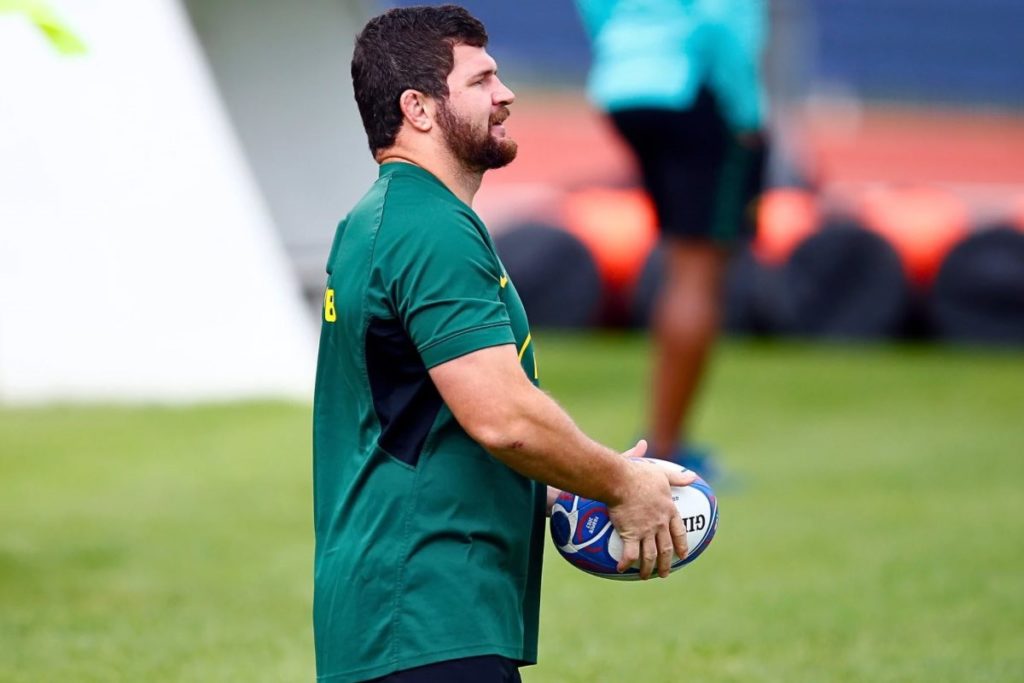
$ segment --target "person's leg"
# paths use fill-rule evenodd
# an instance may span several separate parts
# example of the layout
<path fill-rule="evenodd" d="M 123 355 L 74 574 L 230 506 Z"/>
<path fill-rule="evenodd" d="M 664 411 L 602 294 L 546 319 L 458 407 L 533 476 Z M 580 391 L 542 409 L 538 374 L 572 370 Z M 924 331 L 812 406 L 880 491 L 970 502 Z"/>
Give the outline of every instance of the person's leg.
<path fill-rule="evenodd" d="M 753 194 L 747 183 L 749 168 L 755 168 L 751 155 L 735 145 L 710 91 L 703 89 L 690 109 L 683 111 L 638 110 L 617 112 L 612 117 L 618 131 L 635 152 L 646 188 L 657 209 L 666 260 L 664 277 L 650 322 L 654 346 L 648 428 L 649 456 L 675 460 L 707 476 L 714 467 L 706 457 L 695 457 L 686 431 L 695 400 L 719 327 L 722 285 L 730 251 L 751 229 L 749 210 Z"/>
<path fill-rule="evenodd" d="M 664 274 L 650 322 L 653 344 L 652 371 L 648 417 L 649 455 L 678 461 L 685 451 L 688 422 L 719 327 L 721 290 L 729 250 L 713 236 L 715 207 L 719 194 L 719 183 L 728 134 L 710 92 L 702 89 L 690 110 L 666 113 L 657 126 L 648 126 L 643 136 L 634 132 L 632 137 L 644 178 L 644 183 L 658 210 L 665 261 Z M 682 462 L 690 468 L 696 463 Z"/>
<path fill-rule="evenodd" d="M 704 476 L 716 476 L 714 464 L 692 447 L 687 430 L 692 411 L 719 329 L 723 303 L 722 289 L 730 254 L 754 230 L 753 203 L 761 190 L 764 148 L 759 140 L 741 141 L 729 138 L 721 148 L 705 148 L 691 157 L 677 157 L 663 175 L 673 187 L 661 188 L 667 219 L 664 232 L 665 274 L 651 323 L 655 349 L 652 370 L 650 421 L 650 455 L 677 461 Z"/>
<path fill-rule="evenodd" d="M 693 240 L 669 238 L 665 240 L 665 276 L 654 310 L 651 323 L 654 344 L 651 385 L 649 439 L 649 456 L 670 460 L 680 444 L 686 442 L 687 422 L 719 329 L 722 283 L 728 259 L 728 251 L 708 240 Z"/>

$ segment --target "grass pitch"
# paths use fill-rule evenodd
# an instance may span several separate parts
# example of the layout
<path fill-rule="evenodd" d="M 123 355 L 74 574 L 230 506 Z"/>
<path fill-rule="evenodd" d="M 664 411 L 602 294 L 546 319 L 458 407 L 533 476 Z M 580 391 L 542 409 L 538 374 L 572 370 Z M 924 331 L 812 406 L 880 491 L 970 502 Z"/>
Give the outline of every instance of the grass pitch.
<path fill-rule="evenodd" d="M 733 481 L 719 490 L 722 517 L 716 539 L 702 559 L 664 581 L 625 585 L 584 575 L 549 551 L 545 570 L 540 665 L 523 670 L 526 683 L 696 680 L 713 682 L 1024 681 L 1024 355 L 950 350 L 733 344 L 721 349 L 695 423 L 698 440 L 714 445 Z M 249 404 L 177 408 L 60 407 L 0 410 L 0 681 L 301 681 L 313 679 L 310 603 L 312 546 L 309 406 Z M 538 354 L 542 382 L 591 435 L 623 449 L 642 431 L 647 343 L 640 337 L 540 336 Z"/>

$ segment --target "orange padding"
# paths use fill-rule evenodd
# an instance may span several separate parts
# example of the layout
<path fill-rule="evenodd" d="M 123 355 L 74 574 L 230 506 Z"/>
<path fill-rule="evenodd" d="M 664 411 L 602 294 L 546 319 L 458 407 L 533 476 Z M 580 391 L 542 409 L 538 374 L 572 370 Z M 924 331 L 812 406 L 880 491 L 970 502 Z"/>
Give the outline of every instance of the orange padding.
<path fill-rule="evenodd" d="M 819 211 L 815 197 L 809 192 L 800 189 L 784 188 L 767 191 L 759 200 L 757 222 L 757 235 L 754 245 L 754 251 L 759 260 L 769 265 L 780 265 L 786 261 L 794 249 L 818 228 L 820 219 Z"/>
<path fill-rule="evenodd" d="M 909 279 L 917 285 L 926 286 L 932 282 L 945 256 L 968 233 L 969 213 L 964 202 L 955 194 L 942 188 L 925 186 L 877 188 L 867 192 L 860 203 L 859 213 L 866 226 L 880 234 L 890 242 L 899 255 Z"/>
<path fill-rule="evenodd" d="M 570 193 L 563 204 L 563 224 L 588 247 L 595 259 L 604 281 L 612 287 L 629 287 L 637 280 L 647 258 L 657 241 L 657 220 L 655 208 L 646 193 L 638 189 L 589 188 Z"/>
<path fill-rule="evenodd" d="M 1019 230 L 1024 231 L 1024 194 L 1017 196 L 1011 204 L 1010 223 Z"/>

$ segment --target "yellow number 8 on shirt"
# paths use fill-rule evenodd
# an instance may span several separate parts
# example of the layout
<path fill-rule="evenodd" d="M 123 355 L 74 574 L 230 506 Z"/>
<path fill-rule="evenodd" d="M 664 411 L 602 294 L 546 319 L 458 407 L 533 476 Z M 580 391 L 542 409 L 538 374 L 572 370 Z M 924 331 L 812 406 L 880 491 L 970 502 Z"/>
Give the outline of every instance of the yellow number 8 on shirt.
<path fill-rule="evenodd" d="M 324 299 L 324 318 L 326 322 L 336 322 L 337 316 L 334 299 L 335 294 L 333 289 L 328 288 L 325 292 Z"/>

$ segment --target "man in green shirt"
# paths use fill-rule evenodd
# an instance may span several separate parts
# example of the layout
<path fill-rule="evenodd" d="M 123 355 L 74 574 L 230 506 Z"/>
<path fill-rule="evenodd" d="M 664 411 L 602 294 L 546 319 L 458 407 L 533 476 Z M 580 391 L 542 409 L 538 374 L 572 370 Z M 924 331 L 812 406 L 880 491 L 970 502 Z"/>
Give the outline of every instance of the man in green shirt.
<path fill-rule="evenodd" d="M 381 176 L 338 227 L 328 262 L 314 408 L 314 504 L 316 538 L 314 616 L 318 680 L 339 683 L 374 680 L 394 683 L 519 681 L 518 666 L 535 662 L 544 513 L 558 487 L 609 503 L 613 523 L 627 541 L 620 571 L 639 559 L 643 577 L 667 575 L 673 552 L 685 556 L 685 533 L 670 497 L 669 486 L 690 484 L 693 475 L 670 474 L 634 462 L 586 437 L 551 399 L 537 388 L 537 367 L 526 315 L 486 230 L 470 205 L 486 170 L 508 164 L 516 155 L 516 145 L 504 127 L 514 95 L 499 79 L 484 27 L 461 7 L 450 6 L 393 9 L 371 20 L 357 38 L 352 67 L 355 96 Z M 624 455 L 642 456 L 647 446 L 642 441 Z"/>

